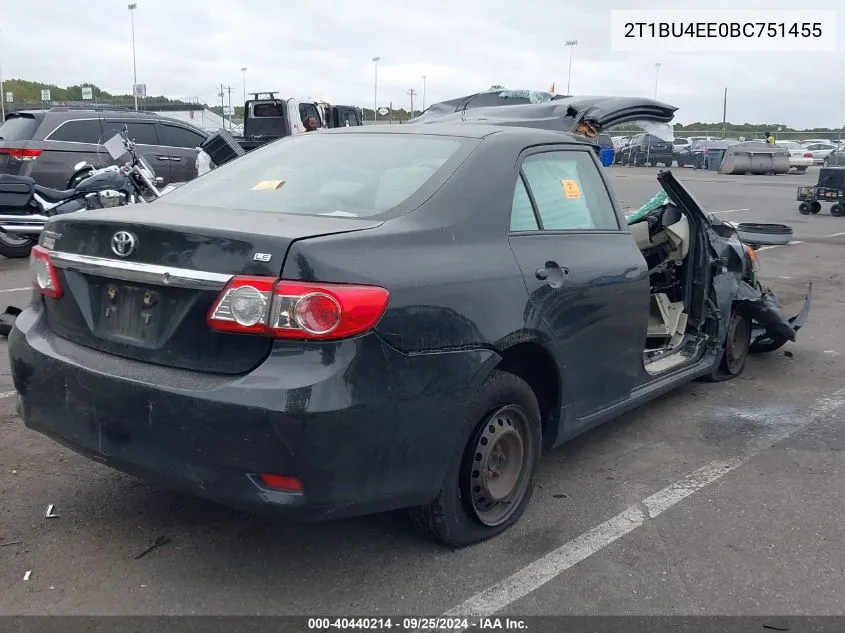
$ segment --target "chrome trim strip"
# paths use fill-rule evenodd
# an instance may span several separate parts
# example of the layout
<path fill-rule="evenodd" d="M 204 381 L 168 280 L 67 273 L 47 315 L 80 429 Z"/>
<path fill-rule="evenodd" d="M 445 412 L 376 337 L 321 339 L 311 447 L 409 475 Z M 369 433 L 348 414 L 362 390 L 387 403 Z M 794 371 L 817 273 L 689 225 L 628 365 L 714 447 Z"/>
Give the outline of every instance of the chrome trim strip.
<path fill-rule="evenodd" d="M 127 261 L 55 251 L 50 251 L 51 262 L 57 267 L 113 279 L 163 286 L 207 290 L 221 290 L 231 279 L 234 275 L 156 265 L 131 261 Z"/>

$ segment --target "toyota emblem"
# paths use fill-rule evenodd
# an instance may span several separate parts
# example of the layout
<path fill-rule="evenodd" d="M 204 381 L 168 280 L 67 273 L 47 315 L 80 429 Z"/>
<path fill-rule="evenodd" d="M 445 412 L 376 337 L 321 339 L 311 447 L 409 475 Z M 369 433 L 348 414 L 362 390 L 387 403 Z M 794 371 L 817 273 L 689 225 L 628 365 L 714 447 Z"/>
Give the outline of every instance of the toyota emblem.
<path fill-rule="evenodd" d="M 136 237 L 127 231 L 118 231 L 113 236 L 111 242 L 111 250 L 117 255 L 121 257 L 127 257 L 133 253 L 136 247 Z"/>

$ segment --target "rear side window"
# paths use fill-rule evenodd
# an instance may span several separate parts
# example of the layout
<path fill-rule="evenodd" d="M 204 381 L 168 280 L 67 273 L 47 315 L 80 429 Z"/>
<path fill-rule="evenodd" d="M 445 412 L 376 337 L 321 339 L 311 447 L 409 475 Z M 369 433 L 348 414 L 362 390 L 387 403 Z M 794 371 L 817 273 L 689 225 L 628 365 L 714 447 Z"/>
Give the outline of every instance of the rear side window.
<path fill-rule="evenodd" d="M 343 124 L 350 126 L 358 126 L 361 124 L 355 111 L 344 112 L 344 120 Z"/>
<path fill-rule="evenodd" d="M 35 133 L 39 125 L 40 121 L 31 115 L 22 115 L 10 114 L 2 125 L 0 125 L 0 141 L 8 141 L 31 140 Z"/>
<path fill-rule="evenodd" d="M 609 194 L 596 165 L 588 153 L 580 151 L 553 151 L 531 155 L 524 160 L 522 170 L 537 206 L 543 230 L 619 230 L 619 225 Z"/>
<path fill-rule="evenodd" d="M 121 121 L 111 121 L 109 122 L 104 122 L 104 140 L 108 140 L 114 133 L 123 130 L 125 125 L 128 129 L 128 135 L 131 140 L 140 145 L 159 145 L 159 141 L 155 122 Z"/>
<path fill-rule="evenodd" d="M 349 217 L 371 217 L 380 215 L 400 205 L 429 183 L 442 184 L 478 141 L 467 139 L 410 134 L 326 133 L 293 136 L 268 144 L 216 169 L 168 194 L 168 199 L 177 204 L 279 213 Z"/>
<path fill-rule="evenodd" d="M 86 120 L 73 120 L 67 121 L 59 125 L 45 140 L 97 144 L 102 140 L 103 132 L 101 124 L 99 119 L 90 119 Z"/>
<path fill-rule="evenodd" d="M 304 125 L 306 121 L 309 116 L 314 116 L 317 122 L 317 126 L 320 127 L 322 126 L 321 118 L 318 110 L 316 106 L 312 104 L 300 104 L 299 108 L 301 117 L 302 124 Z"/>
<path fill-rule="evenodd" d="M 161 141 L 163 146 L 185 148 L 192 149 L 198 147 L 206 138 L 197 133 L 184 127 L 167 124 L 162 124 L 161 128 L 163 137 Z"/>
<path fill-rule="evenodd" d="M 521 175 L 517 180 L 514 192 L 512 207 L 510 230 L 514 232 L 525 231 L 535 231 L 539 229 L 530 198 Z"/>

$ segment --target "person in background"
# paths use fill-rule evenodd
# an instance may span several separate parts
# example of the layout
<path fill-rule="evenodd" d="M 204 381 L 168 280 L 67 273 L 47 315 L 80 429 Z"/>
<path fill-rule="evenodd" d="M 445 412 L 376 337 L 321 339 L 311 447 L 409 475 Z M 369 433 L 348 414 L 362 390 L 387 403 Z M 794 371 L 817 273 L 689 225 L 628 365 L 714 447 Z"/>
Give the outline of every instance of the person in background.
<path fill-rule="evenodd" d="M 317 130 L 317 121 L 315 116 L 311 115 L 306 118 L 305 123 L 305 132 L 312 132 Z"/>

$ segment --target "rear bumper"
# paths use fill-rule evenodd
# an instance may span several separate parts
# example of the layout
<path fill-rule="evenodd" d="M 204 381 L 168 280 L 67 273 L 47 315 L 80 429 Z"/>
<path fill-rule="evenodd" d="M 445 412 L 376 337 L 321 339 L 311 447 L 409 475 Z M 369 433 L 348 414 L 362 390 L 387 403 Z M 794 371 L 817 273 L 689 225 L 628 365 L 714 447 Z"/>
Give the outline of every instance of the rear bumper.
<path fill-rule="evenodd" d="M 407 356 L 396 351 L 373 334 L 340 343 L 278 348 L 256 370 L 244 376 L 219 376 L 171 369 L 124 359 L 86 348 L 55 336 L 46 325 L 44 313 L 37 304 L 21 313 L 9 338 L 9 353 L 21 416 L 27 426 L 92 459 L 167 487 L 241 509 L 267 511 L 306 520 L 354 516 L 426 503 L 438 493 L 456 447 L 463 445 L 465 404 L 496 355 L 478 351 Z M 303 492 L 272 490 L 261 485 L 256 477 L 261 472 L 295 477 L 303 482 Z"/>

